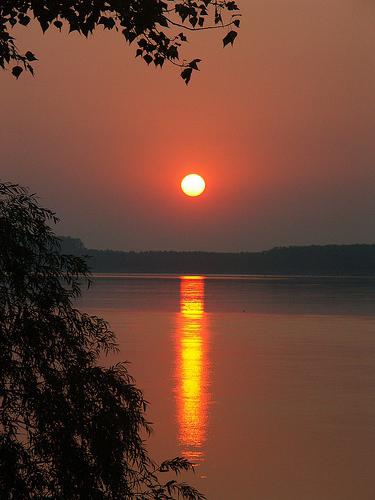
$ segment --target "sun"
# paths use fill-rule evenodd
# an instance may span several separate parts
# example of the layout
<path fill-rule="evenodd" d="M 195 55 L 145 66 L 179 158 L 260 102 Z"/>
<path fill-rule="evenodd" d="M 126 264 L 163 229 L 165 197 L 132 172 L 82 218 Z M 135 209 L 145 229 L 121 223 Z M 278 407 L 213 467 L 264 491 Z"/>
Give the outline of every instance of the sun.
<path fill-rule="evenodd" d="M 200 195 L 204 192 L 206 186 L 203 177 L 197 174 L 189 174 L 184 177 L 181 182 L 181 188 L 184 193 L 188 196 L 192 197 L 196 197 Z"/>

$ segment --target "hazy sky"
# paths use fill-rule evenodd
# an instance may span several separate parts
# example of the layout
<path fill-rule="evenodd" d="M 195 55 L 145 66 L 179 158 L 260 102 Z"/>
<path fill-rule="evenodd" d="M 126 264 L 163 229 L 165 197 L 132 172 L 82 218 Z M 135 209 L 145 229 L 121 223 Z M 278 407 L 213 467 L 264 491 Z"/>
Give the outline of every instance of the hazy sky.
<path fill-rule="evenodd" d="M 221 49 L 222 32 L 198 33 L 185 55 L 203 58 L 201 68 L 187 88 L 175 68 L 153 69 L 134 59 L 134 47 L 128 48 L 119 33 L 99 32 L 88 40 L 73 34 L 49 33 L 43 36 L 38 29 L 23 28 L 19 33 L 19 46 L 37 53 L 36 77 L 24 76 L 16 82 L 9 73 L 0 73 L 0 104 L 2 123 L 0 130 L 0 178 L 25 184 L 40 195 L 43 204 L 55 210 L 62 219 L 56 232 L 79 237 L 90 247 L 126 249 L 171 249 L 252 250 L 292 244 L 375 242 L 375 5 L 370 0 L 242 0 L 242 27 L 234 48 Z M 181 193 L 179 184 L 183 174 L 196 172 L 206 177 L 206 195 L 190 200 Z"/>

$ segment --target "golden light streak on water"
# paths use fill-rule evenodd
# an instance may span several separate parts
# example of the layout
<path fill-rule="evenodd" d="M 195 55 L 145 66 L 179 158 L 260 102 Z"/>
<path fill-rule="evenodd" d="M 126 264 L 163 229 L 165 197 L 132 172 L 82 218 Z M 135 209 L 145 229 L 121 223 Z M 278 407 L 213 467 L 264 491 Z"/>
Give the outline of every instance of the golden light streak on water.
<path fill-rule="evenodd" d="M 204 278 L 200 276 L 182 276 L 180 280 L 180 312 L 177 318 L 176 343 L 176 384 L 177 416 L 179 433 L 178 437 L 183 456 L 196 463 L 201 462 L 204 458 L 203 448 L 206 440 L 207 432 L 209 392 L 209 372 L 207 319 L 204 308 Z"/>

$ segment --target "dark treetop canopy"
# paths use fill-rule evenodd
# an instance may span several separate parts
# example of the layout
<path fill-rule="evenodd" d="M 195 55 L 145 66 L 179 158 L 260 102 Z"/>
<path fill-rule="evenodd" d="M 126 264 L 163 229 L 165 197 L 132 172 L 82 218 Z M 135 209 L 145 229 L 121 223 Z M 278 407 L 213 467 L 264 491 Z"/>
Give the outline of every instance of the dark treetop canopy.
<path fill-rule="evenodd" d="M 235 1 L 217 0 L 162 0 L 1 0 L 0 5 L 0 65 L 3 69 L 9 64 L 15 63 L 12 69 L 13 75 L 18 78 L 23 69 L 33 73 L 32 63 L 37 58 L 30 50 L 23 54 L 17 49 L 11 29 L 18 24 L 26 26 L 34 19 L 38 22 L 44 32 L 51 27 L 60 30 L 65 24 L 70 32 L 77 31 L 86 37 L 101 25 L 106 29 L 114 29 L 121 32 L 129 44 L 136 42 L 136 56 L 144 59 L 146 63 L 162 67 L 166 60 L 182 68 L 181 76 L 188 84 L 193 70 L 197 70 L 200 59 L 186 61 L 180 58 L 180 49 L 182 44 L 188 41 L 183 31 L 194 31 L 215 28 L 225 28 L 227 32 L 223 40 L 224 46 L 233 43 L 237 35 L 236 29 L 240 24 L 238 7 Z"/>

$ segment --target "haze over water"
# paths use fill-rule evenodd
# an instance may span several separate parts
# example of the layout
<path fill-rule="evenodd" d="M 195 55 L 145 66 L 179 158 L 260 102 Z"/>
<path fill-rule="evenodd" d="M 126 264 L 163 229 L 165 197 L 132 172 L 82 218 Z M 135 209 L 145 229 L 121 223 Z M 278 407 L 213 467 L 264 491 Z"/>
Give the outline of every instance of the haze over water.
<path fill-rule="evenodd" d="M 23 74 L 16 83 L 10 71 L 2 75 L 0 105 L 7 124 L 0 129 L 1 176 L 29 186 L 61 217 L 60 234 L 81 237 L 88 247 L 136 250 L 195 250 L 224 251 L 261 250 L 281 245 L 372 243 L 374 234 L 375 160 L 374 134 L 375 120 L 374 2 L 367 0 L 240 0 L 242 23 L 234 47 L 222 49 L 222 30 L 188 34 L 189 44 L 182 57 L 203 59 L 198 71 L 187 88 L 173 65 L 165 64 L 162 71 L 153 70 L 139 58 L 135 59 L 135 46 L 127 47 L 120 33 L 99 30 L 89 39 L 52 28 L 44 34 L 35 26 L 21 27 L 14 33 L 19 50 L 31 50 L 37 56 L 35 79 Z M 180 190 L 181 178 L 192 171 L 205 177 L 207 188 L 201 199 L 189 200 Z"/>
<path fill-rule="evenodd" d="M 153 455 L 160 460 L 182 454 L 197 464 L 196 475 L 182 478 L 194 483 L 212 500 L 244 499 L 265 500 L 369 500 L 373 498 L 375 479 L 372 471 L 375 455 L 375 283 L 372 279 L 310 278 L 286 278 L 104 275 L 96 278 L 93 288 L 83 296 L 80 305 L 91 313 L 104 316 L 116 332 L 121 350 L 120 355 L 109 360 L 131 360 L 130 370 L 150 403 L 149 416 L 155 430 L 150 442 Z"/>

